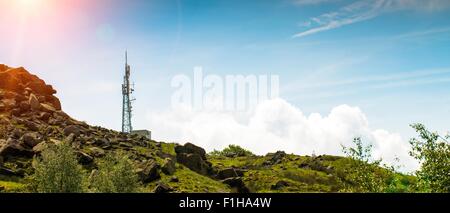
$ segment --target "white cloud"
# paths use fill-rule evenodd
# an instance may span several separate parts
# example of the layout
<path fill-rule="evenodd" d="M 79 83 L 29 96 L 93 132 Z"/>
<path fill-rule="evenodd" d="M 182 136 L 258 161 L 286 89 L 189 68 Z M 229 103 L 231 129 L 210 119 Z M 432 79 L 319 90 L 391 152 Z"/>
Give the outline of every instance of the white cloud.
<path fill-rule="evenodd" d="M 310 19 L 299 26 L 311 26 L 308 30 L 295 34 L 292 38 L 302 37 L 325 31 L 360 22 L 375 18 L 385 13 L 406 10 L 413 10 L 427 12 L 448 9 L 450 6 L 450 1 L 446 0 L 359 0 L 343 7 L 335 11 L 323 14 L 319 16 L 310 18 Z"/>
<path fill-rule="evenodd" d="M 274 99 L 261 103 L 250 113 L 242 115 L 227 112 L 207 111 L 196 112 L 186 108 L 173 109 L 163 112 L 148 112 L 149 126 L 157 140 L 172 141 L 183 143 L 189 141 L 201 146 L 210 151 L 214 149 L 222 149 L 230 144 L 238 144 L 258 154 L 264 154 L 279 150 L 304 155 L 310 155 L 313 151 L 318 154 L 342 155 L 341 145 L 351 146 L 353 137 L 362 137 L 364 141 L 374 144 L 373 157 L 381 157 L 388 163 L 392 163 L 396 157 L 401 158 L 401 164 L 405 166 L 405 171 L 410 171 L 416 168 L 417 164 L 408 154 L 408 144 L 400 135 L 380 129 L 371 129 L 364 113 L 357 107 L 342 105 L 333 108 L 327 116 L 323 116 L 317 113 L 306 115 L 299 109 L 282 99 Z"/>

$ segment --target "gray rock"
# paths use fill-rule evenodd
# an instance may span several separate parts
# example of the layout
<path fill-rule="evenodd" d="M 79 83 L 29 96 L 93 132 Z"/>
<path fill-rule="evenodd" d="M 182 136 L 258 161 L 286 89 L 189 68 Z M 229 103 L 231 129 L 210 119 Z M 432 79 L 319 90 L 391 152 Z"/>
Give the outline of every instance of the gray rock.
<path fill-rule="evenodd" d="M 226 169 L 220 170 L 217 175 L 217 178 L 222 180 L 225 179 L 229 178 L 238 177 L 238 175 L 235 169 L 233 168 L 228 168 Z"/>
<path fill-rule="evenodd" d="M 79 163 L 83 165 L 88 165 L 92 163 L 93 163 L 94 159 L 94 158 L 86 153 L 82 152 L 83 151 L 79 151 L 77 152 L 76 152 L 78 160 Z"/>
<path fill-rule="evenodd" d="M 206 151 L 202 148 L 195 145 L 191 143 L 187 143 L 183 146 L 179 145 L 175 147 L 175 152 L 178 154 L 184 153 L 189 154 L 196 154 L 200 156 L 203 160 L 206 160 Z"/>
<path fill-rule="evenodd" d="M 180 153 L 178 154 L 177 155 L 177 162 L 184 165 L 193 171 L 203 175 L 207 175 L 211 174 L 212 170 L 211 165 L 209 164 L 201 158 L 201 156 L 197 154 L 192 154 Z"/>
<path fill-rule="evenodd" d="M 81 127 L 76 125 L 70 125 L 66 127 L 65 127 L 63 131 L 65 136 L 70 136 L 68 135 L 73 134 L 77 137 L 85 131 L 84 128 Z"/>
<path fill-rule="evenodd" d="M 161 177 L 159 171 L 159 166 L 154 160 L 150 160 L 142 165 L 141 166 L 137 171 L 137 173 L 143 183 L 148 183 L 158 179 Z"/>
<path fill-rule="evenodd" d="M 281 180 L 282 181 L 279 181 L 275 184 L 271 186 L 271 189 L 274 190 L 278 190 L 283 188 L 289 186 L 289 183 L 285 181 Z"/>
<path fill-rule="evenodd" d="M 25 134 L 22 136 L 22 141 L 28 146 L 32 148 L 39 144 L 39 143 L 43 141 L 41 141 L 41 135 L 40 137 L 39 133 L 34 132 L 30 132 Z"/>
<path fill-rule="evenodd" d="M 102 149 L 98 147 L 90 147 L 89 150 L 94 157 L 101 157 L 105 156 L 105 151 Z"/>
<path fill-rule="evenodd" d="M 11 156 L 26 157 L 32 157 L 34 154 L 34 152 L 22 146 L 17 140 L 11 138 L 6 141 L 4 140 L 0 140 L 1 147 L 0 148 L 0 156 L 5 157 Z"/>
<path fill-rule="evenodd" d="M 174 189 L 169 186 L 163 183 L 158 183 L 158 184 L 153 191 L 155 193 L 168 193 L 174 191 L 172 190 Z"/>
<path fill-rule="evenodd" d="M 234 191 L 238 193 L 249 193 L 250 191 L 243 181 L 242 178 L 238 177 L 234 177 L 236 178 L 228 178 L 222 181 L 222 183 L 229 185 L 233 190 Z"/>
<path fill-rule="evenodd" d="M 40 109 L 40 103 L 38 99 L 34 94 L 30 94 L 29 99 L 28 101 L 30 106 L 32 110 L 36 111 Z"/>
<path fill-rule="evenodd" d="M 170 158 L 166 158 L 163 165 L 161 169 L 163 173 L 168 174 L 166 175 L 171 175 L 175 173 L 176 169 L 176 166 L 175 161 Z"/>

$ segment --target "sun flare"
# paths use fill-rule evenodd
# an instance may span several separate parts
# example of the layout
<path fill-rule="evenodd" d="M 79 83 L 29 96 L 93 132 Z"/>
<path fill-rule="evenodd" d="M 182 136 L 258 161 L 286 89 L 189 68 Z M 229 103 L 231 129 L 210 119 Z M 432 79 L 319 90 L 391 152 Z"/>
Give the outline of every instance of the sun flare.
<path fill-rule="evenodd" d="M 18 0 L 18 2 L 19 6 L 23 8 L 24 9 L 31 9 L 35 8 L 40 4 L 42 3 L 42 0 Z"/>

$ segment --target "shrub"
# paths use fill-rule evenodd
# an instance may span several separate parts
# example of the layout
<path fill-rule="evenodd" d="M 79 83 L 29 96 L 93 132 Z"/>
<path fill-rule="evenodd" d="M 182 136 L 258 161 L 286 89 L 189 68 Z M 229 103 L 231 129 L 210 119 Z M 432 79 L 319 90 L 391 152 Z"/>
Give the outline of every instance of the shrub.
<path fill-rule="evenodd" d="M 91 183 L 91 190 L 95 192 L 108 193 L 128 193 L 137 192 L 140 186 L 139 179 L 136 173 L 134 172 L 133 165 L 126 155 L 122 154 L 108 154 L 100 163 L 99 161 L 98 172 L 92 176 L 90 181 Z"/>
<path fill-rule="evenodd" d="M 416 173 L 418 180 L 418 190 L 426 192 L 450 192 L 450 145 L 446 138 L 443 137 L 436 133 L 433 133 L 427 130 L 423 124 L 414 124 L 410 125 L 416 130 L 420 137 L 419 139 L 415 138 L 409 140 L 413 150 L 409 154 L 421 163 L 421 168 Z"/>
<path fill-rule="evenodd" d="M 344 152 L 350 159 L 350 167 L 347 171 L 346 170 L 347 174 L 345 178 L 344 183 L 350 183 L 345 185 L 345 191 L 356 192 L 384 192 L 387 187 L 383 177 L 379 174 L 380 172 L 380 166 L 381 160 L 372 161 L 371 156 L 372 145 L 364 147 L 362 143 L 361 138 L 355 138 L 353 141 L 355 147 L 349 147 L 351 148 L 343 147 Z"/>
<path fill-rule="evenodd" d="M 237 145 L 229 145 L 229 146 L 221 151 L 214 150 L 214 151 L 210 153 L 210 155 L 217 156 L 234 157 L 253 156 L 255 155 L 251 152 Z"/>
<path fill-rule="evenodd" d="M 65 143 L 60 143 L 62 144 L 47 146 L 49 147 L 41 152 L 41 157 L 35 159 L 35 173 L 30 177 L 33 179 L 32 184 L 33 190 L 39 193 L 76 193 L 83 192 L 83 179 L 84 175 L 81 166 L 78 164 L 76 156 L 71 146 Z"/>

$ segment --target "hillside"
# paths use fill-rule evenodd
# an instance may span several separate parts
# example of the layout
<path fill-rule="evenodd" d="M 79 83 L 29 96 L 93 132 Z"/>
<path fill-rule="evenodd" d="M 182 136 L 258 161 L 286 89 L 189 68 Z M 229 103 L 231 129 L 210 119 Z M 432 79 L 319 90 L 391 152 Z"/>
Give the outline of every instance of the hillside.
<path fill-rule="evenodd" d="M 63 111 L 55 89 L 36 76 L 31 74 L 23 68 L 13 68 L 0 64 L 0 192 L 27 192 L 29 183 L 34 181 L 28 177 L 34 172 L 33 161 L 50 144 L 69 143 L 75 151 L 79 162 L 88 175 L 97 168 L 97 162 L 108 153 L 125 152 L 133 162 L 135 170 L 144 186 L 143 192 L 304 192 L 336 192 L 344 190 L 345 186 L 355 184 L 346 178 L 351 168 L 351 159 L 332 156 L 300 156 L 278 152 L 270 153 L 265 156 L 234 156 L 230 157 L 207 154 L 204 149 L 191 143 L 183 145 L 153 141 L 141 136 L 125 134 L 100 127 L 90 125 L 72 118 Z M 406 186 L 415 180 L 411 176 L 395 175 Z M 385 182 L 389 182 L 393 177 L 386 174 Z M 378 173 L 385 174 L 385 169 L 379 168 Z"/>

